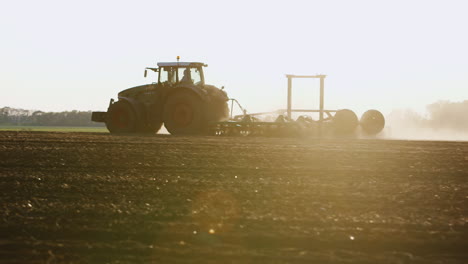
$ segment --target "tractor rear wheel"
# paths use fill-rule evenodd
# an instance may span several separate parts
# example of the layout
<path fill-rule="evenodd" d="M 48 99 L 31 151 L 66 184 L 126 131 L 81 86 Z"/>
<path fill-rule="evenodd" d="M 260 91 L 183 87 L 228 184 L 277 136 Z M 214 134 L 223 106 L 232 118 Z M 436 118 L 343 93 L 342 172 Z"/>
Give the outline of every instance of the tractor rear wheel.
<path fill-rule="evenodd" d="M 124 101 L 119 101 L 112 104 L 109 108 L 106 119 L 106 126 L 108 130 L 112 133 L 130 133 L 135 132 L 136 126 L 136 117 L 135 113 L 130 104 Z"/>
<path fill-rule="evenodd" d="M 199 97 L 194 94 L 187 92 L 179 92 L 172 95 L 170 95 L 165 104 L 163 116 L 164 124 L 167 130 L 173 135 L 188 135 L 199 134 L 203 131 L 204 117 L 202 103 Z"/>

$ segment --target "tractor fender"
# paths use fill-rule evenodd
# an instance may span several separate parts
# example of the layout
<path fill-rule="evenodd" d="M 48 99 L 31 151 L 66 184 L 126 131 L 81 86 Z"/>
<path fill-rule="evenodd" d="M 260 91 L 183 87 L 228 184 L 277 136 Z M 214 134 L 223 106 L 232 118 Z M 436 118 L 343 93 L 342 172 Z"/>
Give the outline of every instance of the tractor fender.
<path fill-rule="evenodd" d="M 132 108 L 136 116 L 138 124 L 140 121 L 144 121 L 145 114 L 145 110 L 143 104 L 136 102 L 138 101 L 133 98 L 125 97 L 118 96 L 119 101 L 123 101 L 129 104 Z"/>
<path fill-rule="evenodd" d="M 208 99 L 207 92 L 204 90 L 198 87 L 194 86 L 179 86 L 172 89 L 167 93 L 165 98 L 164 101 L 168 101 L 167 100 L 172 94 L 180 92 L 186 92 L 194 94 L 199 97 L 202 101 L 206 101 Z"/>

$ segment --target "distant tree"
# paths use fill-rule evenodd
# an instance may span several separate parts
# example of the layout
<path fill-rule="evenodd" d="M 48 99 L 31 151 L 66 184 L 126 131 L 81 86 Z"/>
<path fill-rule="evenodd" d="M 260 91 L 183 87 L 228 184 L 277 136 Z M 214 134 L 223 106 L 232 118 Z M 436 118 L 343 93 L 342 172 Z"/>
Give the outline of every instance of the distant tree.
<path fill-rule="evenodd" d="M 5 108 L 0 108 L 0 124 L 8 124 L 9 122 L 9 107 L 3 107 Z"/>
<path fill-rule="evenodd" d="M 428 121 L 431 127 L 435 129 L 451 129 L 461 131 L 468 131 L 468 100 L 460 102 L 441 101 L 428 105 L 427 109 L 429 113 L 429 119 Z"/>
<path fill-rule="evenodd" d="M 426 107 L 427 111 L 427 116 L 424 116 L 410 109 L 404 110 L 394 110 L 385 118 L 388 120 L 388 124 L 402 127 L 413 128 L 415 127 L 420 128 L 429 128 L 435 130 L 449 130 L 461 132 L 468 132 L 468 100 L 460 102 L 440 101 L 431 104 Z"/>
<path fill-rule="evenodd" d="M 14 108 L 4 107 L 0 109 L 0 124 L 5 125 L 26 125 L 49 126 L 77 126 L 100 127 L 104 124 L 91 121 L 91 111 L 76 111 L 78 110 L 59 112 L 52 112 L 34 111 Z"/>

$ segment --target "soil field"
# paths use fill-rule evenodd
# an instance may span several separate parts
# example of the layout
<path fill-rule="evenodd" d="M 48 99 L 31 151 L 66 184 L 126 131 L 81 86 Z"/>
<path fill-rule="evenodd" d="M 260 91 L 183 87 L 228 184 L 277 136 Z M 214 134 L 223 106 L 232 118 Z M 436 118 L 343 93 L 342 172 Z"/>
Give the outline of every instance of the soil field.
<path fill-rule="evenodd" d="M 287 139 L 251 137 L 239 138 L 229 137 L 117 136 L 100 133 L 0 132 L 0 262 L 11 263 L 468 263 L 468 142 L 397 141 L 338 139 Z"/>

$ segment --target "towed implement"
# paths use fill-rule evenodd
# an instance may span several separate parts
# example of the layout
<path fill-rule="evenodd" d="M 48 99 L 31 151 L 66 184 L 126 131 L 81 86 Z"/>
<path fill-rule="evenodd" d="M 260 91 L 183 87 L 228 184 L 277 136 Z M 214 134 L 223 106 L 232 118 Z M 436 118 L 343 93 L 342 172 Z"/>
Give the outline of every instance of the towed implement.
<path fill-rule="evenodd" d="M 145 78 L 148 70 L 158 73 L 158 81 L 153 83 L 130 88 L 120 92 L 117 101 L 111 98 L 107 112 L 92 112 L 92 121 L 105 123 L 109 131 L 114 134 L 145 133 L 156 134 L 163 124 L 171 135 L 224 135 L 297 136 L 329 136 L 352 135 L 361 132 L 368 135 L 375 135 L 381 132 L 385 125 L 385 118 L 378 110 L 369 110 L 363 114 L 359 120 L 355 113 L 349 109 L 333 110 L 325 110 L 324 105 L 324 83 L 325 75 L 285 75 L 288 79 L 288 93 L 287 108 L 272 112 L 256 113 L 248 113 L 239 103 L 236 99 L 229 99 L 225 91 L 214 86 L 205 84 L 203 68 L 208 65 L 198 62 L 158 62 L 158 68 L 145 68 Z M 292 109 L 292 82 L 293 78 L 316 78 L 320 80 L 320 108 L 316 110 L 298 109 Z M 300 115 L 294 121 L 292 113 L 318 113 L 318 119 L 314 120 L 310 115 Z M 233 110 L 236 105 L 241 109 L 242 114 L 233 116 Z M 230 109 L 227 103 L 231 100 Z"/>
<path fill-rule="evenodd" d="M 288 79 L 288 89 L 287 108 L 271 112 L 253 113 L 247 114 L 247 111 L 241 106 L 237 100 L 231 98 L 231 116 L 229 121 L 216 123 L 212 129 L 212 133 L 218 135 L 252 135 L 275 136 L 346 136 L 360 134 L 370 136 L 376 135 L 382 131 L 385 125 L 385 119 L 380 111 L 373 109 L 366 111 L 359 119 L 353 111 L 348 109 L 328 110 L 324 109 L 324 80 L 327 75 L 285 75 Z M 315 110 L 303 109 L 292 109 L 292 80 L 295 78 L 314 78 L 320 80 L 320 108 Z M 313 113 L 318 114 L 318 119 L 314 120 L 310 115 L 299 115 L 294 121 L 292 113 Z M 232 116 L 232 110 L 236 104 L 243 111 L 242 115 Z M 274 121 L 264 122 L 273 117 Z"/>

